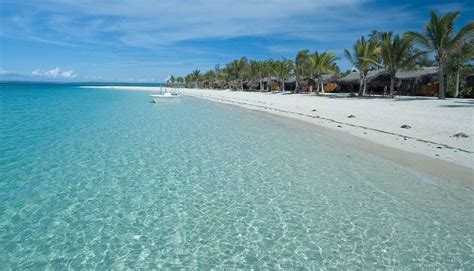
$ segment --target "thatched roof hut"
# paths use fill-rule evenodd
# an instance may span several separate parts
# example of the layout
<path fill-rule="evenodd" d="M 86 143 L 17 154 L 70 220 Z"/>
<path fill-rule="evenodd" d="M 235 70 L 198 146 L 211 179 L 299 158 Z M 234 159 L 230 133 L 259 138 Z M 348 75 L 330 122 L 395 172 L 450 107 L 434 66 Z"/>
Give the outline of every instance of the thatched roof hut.
<path fill-rule="evenodd" d="M 339 79 L 337 81 L 342 84 L 360 84 L 360 73 L 357 71 L 353 71 L 347 75 L 346 76 Z M 379 76 L 384 74 L 386 72 L 385 71 L 381 69 L 379 70 L 368 71 L 367 78 L 368 82 L 372 81 Z"/>
<path fill-rule="evenodd" d="M 399 79 L 404 80 L 418 78 L 425 76 L 431 76 L 436 75 L 438 71 L 438 67 L 425 67 L 416 70 L 406 71 L 398 71 L 396 74 L 396 78 Z M 360 84 L 360 73 L 357 71 L 353 71 L 344 77 L 337 80 L 341 83 L 355 83 Z M 385 74 L 387 74 L 384 69 L 369 71 L 367 77 L 368 82 L 370 82 Z"/>
<path fill-rule="evenodd" d="M 424 67 L 416 70 L 406 71 L 398 71 L 396 74 L 396 92 L 402 95 L 418 95 L 429 96 L 434 95 L 436 88 L 437 80 L 438 67 Z M 389 86 L 390 82 L 390 76 L 383 68 L 378 70 L 370 71 L 367 76 L 369 93 L 383 93 L 383 89 Z M 346 91 L 357 91 L 360 83 L 360 73 L 357 71 L 353 71 L 346 76 L 338 80 L 338 81 Z"/>
<path fill-rule="evenodd" d="M 436 96 L 438 92 L 438 67 L 424 67 L 418 70 L 406 71 L 400 71 L 396 73 L 396 78 L 398 79 L 397 86 L 397 90 L 400 95 L 406 95 L 429 96 Z"/>
<path fill-rule="evenodd" d="M 403 80 L 420 78 L 425 76 L 429 76 L 430 77 L 438 74 L 438 67 L 423 67 L 420 69 L 408 71 L 398 71 L 396 74 L 396 78 L 399 79 Z"/>
<path fill-rule="evenodd" d="M 337 74 L 333 73 L 329 74 L 324 74 L 321 76 L 321 80 L 323 84 L 326 84 L 333 83 L 337 82 L 338 78 Z"/>

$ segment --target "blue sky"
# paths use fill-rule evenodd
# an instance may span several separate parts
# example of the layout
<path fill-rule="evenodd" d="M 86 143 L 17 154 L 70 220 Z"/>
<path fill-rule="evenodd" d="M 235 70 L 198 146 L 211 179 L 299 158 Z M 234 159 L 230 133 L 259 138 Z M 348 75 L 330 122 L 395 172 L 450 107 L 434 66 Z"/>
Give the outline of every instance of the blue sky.
<path fill-rule="evenodd" d="M 338 63 L 343 71 L 352 66 L 343 58 L 342 49 L 350 48 L 356 39 L 374 29 L 401 33 L 407 30 L 421 30 L 423 23 L 428 20 L 430 9 L 442 12 L 461 10 L 458 27 L 474 18 L 474 10 L 470 1 L 403 1 L 340 0 L 182 0 L 26 0 L 0 0 L 0 80 L 105 81 L 160 82 L 170 75 L 183 75 L 194 69 L 206 70 L 211 69 L 217 64 L 223 64 L 244 55 L 252 59 L 279 58 L 284 57 L 293 59 L 299 49 L 322 50 L 334 50 L 341 58 Z"/>

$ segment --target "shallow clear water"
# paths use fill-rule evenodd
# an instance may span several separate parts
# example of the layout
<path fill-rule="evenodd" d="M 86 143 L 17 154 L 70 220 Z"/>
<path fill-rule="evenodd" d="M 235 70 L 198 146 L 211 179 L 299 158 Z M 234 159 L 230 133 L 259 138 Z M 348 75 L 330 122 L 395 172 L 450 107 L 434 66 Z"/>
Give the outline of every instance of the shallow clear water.
<path fill-rule="evenodd" d="M 473 250 L 474 200 L 473 191 L 454 182 L 437 179 L 367 154 L 352 150 L 319 136 L 310 128 L 294 122 L 185 96 L 181 105 L 156 105 L 149 102 L 149 93 L 85 89 L 61 85 L 0 84 L 0 267 L 7 268 L 166 268 L 184 267 L 205 269 L 214 268 L 353 268 L 416 267 L 450 269 L 457 268 L 474 269 Z"/>

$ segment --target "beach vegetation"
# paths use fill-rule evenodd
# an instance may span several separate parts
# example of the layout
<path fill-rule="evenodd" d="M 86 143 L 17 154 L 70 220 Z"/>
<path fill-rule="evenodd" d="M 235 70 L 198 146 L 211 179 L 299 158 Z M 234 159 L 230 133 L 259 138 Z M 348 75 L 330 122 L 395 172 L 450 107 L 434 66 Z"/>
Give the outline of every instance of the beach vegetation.
<path fill-rule="evenodd" d="M 430 21 L 424 24 L 423 31 L 419 32 L 415 31 L 410 31 L 405 34 L 406 36 L 411 38 L 418 44 L 428 51 L 433 52 L 439 69 L 438 73 L 439 87 L 438 98 L 443 100 L 446 96 L 445 85 L 445 71 L 447 60 L 453 53 L 452 52 L 457 50 L 456 47 L 460 44 L 473 42 L 474 21 L 471 21 L 460 29 L 457 33 L 455 30 L 455 25 L 456 21 L 459 16 L 459 12 L 449 12 L 443 15 L 432 11 L 430 17 Z"/>
<path fill-rule="evenodd" d="M 338 83 L 341 90 L 349 92 L 358 90 L 358 97 L 373 93 L 373 88 L 384 89 L 384 96 L 394 97 L 396 90 L 400 93 L 401 79 L 398 74 L 405 72 L 405 80 L 410 84 L 409 93 L 420 93 L 424 95 L 432 95 L 438 92 L 438 97 L 442 99 L 446 97 L 446 85 L 449 89 L 448 95 L 454 97 L 468 97 L 472 95 L 472 79 L 467 79 L 473 72 L 474 47 L 473 42 L 474 22 L 470 21 L 456 32 L 455 25 L 460 12 L 450 12 L 443 14 L 431 12 L 430 19 L 420 32 L 410 31 L 402 34 L 373 30 L 366 36 L 362 35 L 353 45 L 351 49 L 344 49 L 344 57 L 353 65 L 353 69 L 341 73 L 336 61 L 340 59 L 334 52 L 326 51 L 321 52 L 304 49 L 297 52 L 294 60 L 283 58 L 279 60 L 270 59 L 264 60 L 249 59 L 245 56 L 227 63 L 222 68 L 218 65 L 212 70 L 201 73 L 200 70 L 195 70 L 184 77 L 171 76 L 168 82 L 179 86 L 256 91 L 284 90 L 289 87 L 293 92 L 312 91 L 315 86 L 317 92 L 324 93 L 328 80 Z M 423 76 L 431 78 L 422 85 L 415 83 Z M 377 78 L 391 78 L 383 81 L 375 82 Z M 420 90 L 413 92 L 412 84 Z"/>
<path fill-rule="evenodd" d="M 345 57 L 358 69 L 360 77 L 359 96 L 364 96 L 367 90 L 367 76 L 369 71 L 374 69 L 378 66 L 375 64 L 377 62 L 379 54 L 379 46 L 380 42 L 375 39 L 365 39 L 363 35 L 361 38 L 354 43 L 352 52 L 348 49 L 344 50 Z"/>

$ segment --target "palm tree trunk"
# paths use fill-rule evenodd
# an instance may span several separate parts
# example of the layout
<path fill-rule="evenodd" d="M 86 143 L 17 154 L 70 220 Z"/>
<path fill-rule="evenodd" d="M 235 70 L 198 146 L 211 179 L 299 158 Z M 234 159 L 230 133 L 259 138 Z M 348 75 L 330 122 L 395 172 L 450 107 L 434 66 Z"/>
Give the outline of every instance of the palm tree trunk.
<path fill-rule="evenodd" d="M 394 96 L 395 80 L 395 73 L 391 73 L 390 76 L 390 98 L 393 98 Z"/>
<path fill-rule="evenodd" d="M 363 93 L 364 96 L 367 92 L 368 88 L 368 83 L 367 78 L 364 82 Z"/>
<path fill-rule="evenodd" d="M 281 90 L 282 92 L 285 91 L 284 79 L 283 81 L 282 79 L 281 84 Z"/>
<path fill-rule="evenodd" d="M 360 80 L 359 91 L 358 96 L 363 96 L 364 94 L 364 88 L 363 90 L 364 84 L 364 78 L 363 76 Z"/>
<path fill-rule="evenodd" d="M 260 77 L 260 91 L 263 91 L 263 80 L 261 76 Z"/>
<path fill-rule="evenodd" d="M 444 82 L 445 84 L 444 77 L 444 64 L 443 60 L 439 60 L 438 63 L 439 69 L 438 73 L 439 87 L 439 93 L 438 98 L 441 99 L 445 99 L 445 89 Z"/>
<path fill-rule="evenodd" d="M 456 85 L 455 94 L 454 98 L 457 98 L 459 96 L 459 92 L 460 76 L 460 70 L 458 67 L 456 74 Z"/>
<path fill-rule="evenodd" d="M 295 73 L 295 81 L 296 79 L 295 88 L 295 93 L 298 93 L 299 91 L 299 77 L 298 73 Z"/>
<path fill-rule="evenodd" d="M 240 81 L 241 91 L 245 90 L 244 89 L 243 84 L 243 80 L 241 77 Z"/>
<path fill-rule="evenodd" d="M 323 93 L 325 93 L 324 87 L 324 84 L 321 80 L 321 93 L 325 94 Z"/>

